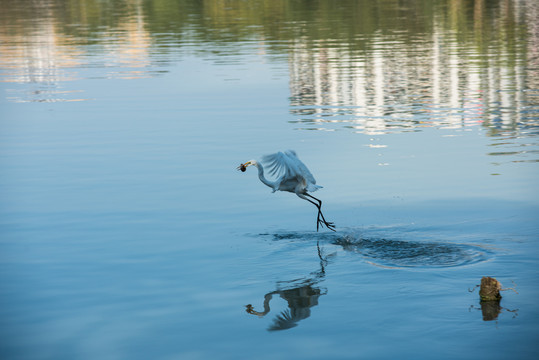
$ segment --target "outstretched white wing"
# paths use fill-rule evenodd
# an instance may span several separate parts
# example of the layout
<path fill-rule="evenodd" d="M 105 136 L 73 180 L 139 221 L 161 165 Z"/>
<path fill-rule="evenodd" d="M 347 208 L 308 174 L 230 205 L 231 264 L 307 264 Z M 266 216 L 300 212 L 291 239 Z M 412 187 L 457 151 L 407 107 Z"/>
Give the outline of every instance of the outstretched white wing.
<path fill-rule="evenodd" d="M 279 152 L 270 155 L 266 155 L 261 159 L 264 165 L 272 176 L 281 177 L 284 179 L 290 179 L 297 178 L 298 180 L 302 178 L 307 182 L 307 185 L 315 185 L 316 181 L 313 176 L 303 162 L 299 160 L 294 150 L 288 150 L 284 152 Z M 319 185 L 308 190 L 312 191 L 319 187 Z"/>

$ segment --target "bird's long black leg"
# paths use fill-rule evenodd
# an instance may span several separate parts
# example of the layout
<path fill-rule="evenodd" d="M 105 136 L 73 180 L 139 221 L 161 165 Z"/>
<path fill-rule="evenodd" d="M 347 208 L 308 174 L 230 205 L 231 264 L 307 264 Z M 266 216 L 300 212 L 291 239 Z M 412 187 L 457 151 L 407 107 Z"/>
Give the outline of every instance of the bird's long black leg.
<path fill-rule="evenodd" d="M 318 206 L 317 207 L 319 212 L 319 218 L 321 215 L 323 219 L 323 215 L 321 211 L 322 201 L 319 199 L 312 196 L 307 193 L 304 195 L 307 196 L 317 201 L 319 203 L 314 205 Z M 325 222 L 325 219 L 324 220 Z"/>
<path fill-rule="evenodd" d="M 323 225 L 326 223 L 325 220 L 326 219 L 323 219 L 323 215 L 321 211 L 321 203 L 318 199 L 314 199 L 320 202 L 314 205 L 316 205 L 318 210 L 317 219 L 317 232 L 318 230 L 319 225 Z M 322 217 L 323 220 L 320 219 Z M 313 202 L 312 202 L 313 204 L 315 203 Z"/>
<path fill-rule="evenodd" d="M 318 229 L 318 224 L 319 224 L 323 223 L 327 228 L 333 231 L 335 231 L 334 226 L 335 225 L 331 222 L 326 221 L 324 216 L 321 210 L 322 202 L 321 200 L 307 193 L 304 194 L 304 195 L 313 199 L 317 201 L 319 203 L 317 204 L 316 204 L 308 199 L 306 199 L 317 206 L 319 212 L 318 215 L 317 231 Z M 322 220 L 321 222 L 320 218 L 321 216 Z"/>
<path fill-rule="evenodd" d="M 320 209 L 320 204 L 313 201 L 307 198 L 301 194 L 297 194 L 299 197 L 311 203 L 316 206 L 318 210 L 317 225 L 317 233 L 319 230 L 319 225 L 322 223 L 320 219 L 321 212 Z"/>

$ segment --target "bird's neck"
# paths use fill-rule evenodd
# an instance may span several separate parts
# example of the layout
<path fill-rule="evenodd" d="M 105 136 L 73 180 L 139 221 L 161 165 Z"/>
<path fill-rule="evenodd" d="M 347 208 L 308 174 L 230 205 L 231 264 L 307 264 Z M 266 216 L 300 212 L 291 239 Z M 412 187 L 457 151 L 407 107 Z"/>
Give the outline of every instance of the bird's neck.
<path fill-rule="evenodd" d="M 264 170 L 262 165 L 257 162 L 256 162 L 253 164 L 257 167 L 258 171 L 258 176 L 262 183 L 263 183 L 274 190 L 272 191 L 276 191 L 275 187 L 277 183 L 267 180 L 264 175 Z"/>

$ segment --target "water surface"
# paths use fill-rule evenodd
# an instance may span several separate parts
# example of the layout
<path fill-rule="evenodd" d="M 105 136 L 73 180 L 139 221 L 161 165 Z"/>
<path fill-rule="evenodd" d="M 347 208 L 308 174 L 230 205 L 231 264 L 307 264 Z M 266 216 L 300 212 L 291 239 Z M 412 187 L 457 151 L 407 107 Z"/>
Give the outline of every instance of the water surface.
<path fill-rule="evenodd" d="M 534 1 L 311 1 L 41 1 L 32 3 L 3 0 L 0 21 L 0 354 L 8 359 L 235 358 L 453 358 L 534 359 L 539 355 L 538 267 L 539 53 L 539 8 Z M 338 232 L 316 231 L 316 207 L 288 193 L 270 193 L 250 167 L 245 174 L 234 170 L 242 162 L 284 149 L 295 149 L 323 187 L 318 193 L 327 220 L 335 222 Z M 483 276 L 494 276 L 507 288 L 500 303 L 480 305 L 477 290 L 470 292 Z"/>

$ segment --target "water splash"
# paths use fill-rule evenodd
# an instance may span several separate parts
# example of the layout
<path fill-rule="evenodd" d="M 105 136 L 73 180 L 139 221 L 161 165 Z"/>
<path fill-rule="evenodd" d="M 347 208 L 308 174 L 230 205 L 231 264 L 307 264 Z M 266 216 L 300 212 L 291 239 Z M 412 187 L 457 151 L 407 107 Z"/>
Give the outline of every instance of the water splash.
<path fill-rule="evenodd" d="M 394 239 L 386 236 L 366 236 L 360 233 L 336 234 L 307 234 L 286 232 L 286 233 L 271 234 L 274 240 L 290 240 L 294 241 L 309 240 L 315 240 L 339 246 L 345 251 L 355 253 L 372 265 L 391 268 L 440 268 L 464 266 L 489 260 L 492 256 L 491 251 L 476 245 L 459 243 L 458 244 L 441 241 Z"/>
<path fill-rule="evenodd" d="M 382 238 L 371 238 L 355 237 L 351 235 L 346 235 L 335 239 L 332 243 L 341 246 L 344 250 L 356 253 L 375 265 L 390 267 L 453 267 L 467 265 L 484 261 L 489 260 L 489 255 L 486 250 L 474 245 L 436 242 L 397 240 Z"/>

